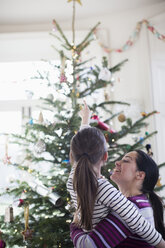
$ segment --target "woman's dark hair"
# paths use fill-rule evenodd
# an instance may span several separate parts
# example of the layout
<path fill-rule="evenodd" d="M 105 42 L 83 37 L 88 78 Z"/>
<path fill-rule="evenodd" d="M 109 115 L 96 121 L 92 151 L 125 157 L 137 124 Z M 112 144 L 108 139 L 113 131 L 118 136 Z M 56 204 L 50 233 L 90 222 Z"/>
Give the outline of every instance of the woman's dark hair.
<path fill-rule="evenodd" d="M 148 155 L 144 152 L 140 150 L 136 150 L 137 154 L 136 161 L 137 166 L 139 171 L 143 171 L 145 172 L 145 176 L 142 187 L 141 191 L 144 193 L 147 193 L 149 197 L 149 200 L 152 206 L 154 215 L 155 227 L 158 232 L 162 234 L 163 239 L 165 239 L 165 235 L 164 216 L 164 209 L 162 199 L 154 192 L 154 188 L 158 180 L 159 176 L 159 170 L 157 165 L 153 159 Z"/>
<path fill-rule="evenodd" d="M 106 141 L 104 136 L 102 132 L 98 129 L 94 127 L 86 128 L 81 130 L 72 138 L 71 143 L 71 155 L 76 166 L 75 171 L 73 178 L 73 187 L 77 194 L 78 209 L 80 212 L 80 225 L 87 230 L 92 229 L 92 218 L 95 201 L 97 190 L 98 185 L 97 184 L 97 178 L 95 172 L 94 174 L 93 165 L 97 164 L 103 157 L 107 149 L 106 146 Z"/>

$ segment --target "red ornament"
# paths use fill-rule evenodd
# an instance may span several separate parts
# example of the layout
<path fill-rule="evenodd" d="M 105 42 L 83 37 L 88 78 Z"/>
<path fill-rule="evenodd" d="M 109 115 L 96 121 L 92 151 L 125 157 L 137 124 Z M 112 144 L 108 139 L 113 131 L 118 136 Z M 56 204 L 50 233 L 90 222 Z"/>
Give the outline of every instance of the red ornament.
<path fill-rule="evenodd" d="M 6 243 L 2 240 L 0 240 L 0 248 L 5 248 L 6 247 Z"/>
<path fill-rule="evenodd" d="M 103 130 L 108 131 L 111 133 L 115 133 L 115 129 L 114 131 L 110 126 L 105 123 L 100 121 L 99 117 L 96 115 L 94 115 L 90 118 L 97 121 L 97 124 L 99 128 Z"/>
<path fill-rule="evenodd" d="M 67 78 L 64 73 L 61 73 L 60 78 L 60 83 L 67 82 Z"/>
<path fill-rule="evenodd" d="M 23 206 L 24 202 L 24 200 L 23 199 L 19 199 L 19 202 L 18 207 L 19 207 Z"/>
<path fill-rule="evenodd" d="M 28 240 L 33 238 L 32 237 L 33 230 L 30 230 L 28 227 L 26 231 L 25 229 L 22 233 L 24 240 Z"/>
<path fill-rule="evenodd" d="M 2 232 L 0 230 L 0 248 L 5 248 L 6 246 L 5 240 L 4 242 L 1 238 Z"/>

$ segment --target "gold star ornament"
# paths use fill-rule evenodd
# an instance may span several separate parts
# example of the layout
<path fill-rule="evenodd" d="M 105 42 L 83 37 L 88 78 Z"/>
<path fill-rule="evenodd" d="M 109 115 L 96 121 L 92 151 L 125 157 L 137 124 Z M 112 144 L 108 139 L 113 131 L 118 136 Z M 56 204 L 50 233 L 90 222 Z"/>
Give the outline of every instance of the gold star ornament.
<path fill-rule="evenodd" d="M 82 5 L 81 0 L 68 0 L 68 3 L 72 1 L 78 2 L 81 6 Z"/>

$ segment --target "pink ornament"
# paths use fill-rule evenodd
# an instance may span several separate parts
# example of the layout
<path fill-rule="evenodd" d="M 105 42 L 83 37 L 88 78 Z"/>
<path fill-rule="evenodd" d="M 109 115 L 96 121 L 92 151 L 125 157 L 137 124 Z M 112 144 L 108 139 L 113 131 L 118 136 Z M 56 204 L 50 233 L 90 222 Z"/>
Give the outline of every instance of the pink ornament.
<path fill-rule="evenodd" d="M 9 154 L 5 154 L 5 158 L 4 156 L 3 161 L 4 164 L 9 164 L 7 165 L 11 164 L 11 160 L 10 162 L 11 157 L 9 156 L 7 155 Z"/>
<path fill-rule="evenodd" d="M 0 240 L 0 248 L 5 248 L 6 247 L 6 243 L 2 240 Z"/>
<path fill-rule="evenodd" d="M 115 133 L 115 130 L 113 129 L 108 125 L 107 124 L 100 121 L 98 116 L 96 115 L 94 115 L 90 118 L 97 121 L 97 124 L 99 128 L 103 130 L 108 131 L 111 133 Z"/>
<path fill-rule="evenodd" d="M 60 78 L 60 83 L 67 82 L 67 78 L 64 73 L 61 73 Z"/>

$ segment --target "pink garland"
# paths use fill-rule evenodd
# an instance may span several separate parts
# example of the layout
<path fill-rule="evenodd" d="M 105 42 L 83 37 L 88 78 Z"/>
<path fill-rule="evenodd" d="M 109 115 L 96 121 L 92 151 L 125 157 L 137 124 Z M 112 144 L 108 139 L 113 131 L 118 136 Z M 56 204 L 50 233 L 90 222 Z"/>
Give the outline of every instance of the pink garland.
<path fill-rule="evenodd" d="M 144 19 L 144 20 L 141 21 L 137 23 L 136 27 L 133 33 L 122 47 L 118 49 L 110 49 L 99 41 L 98 35 L 97 32 L 97 28 L 94 32 L 94 33 L 99 44 L 103 49 L 106 53 L 116 52 L 120 53 L 125 51 L 131 47 L 133 45 L 134 45 L 139 36 L 141 29 L 143 24 L 145 24 L 147 29 L 151 32 L 160 40 L 165 41 L 165 35 L 160 34 L 148 21 Z"/>

